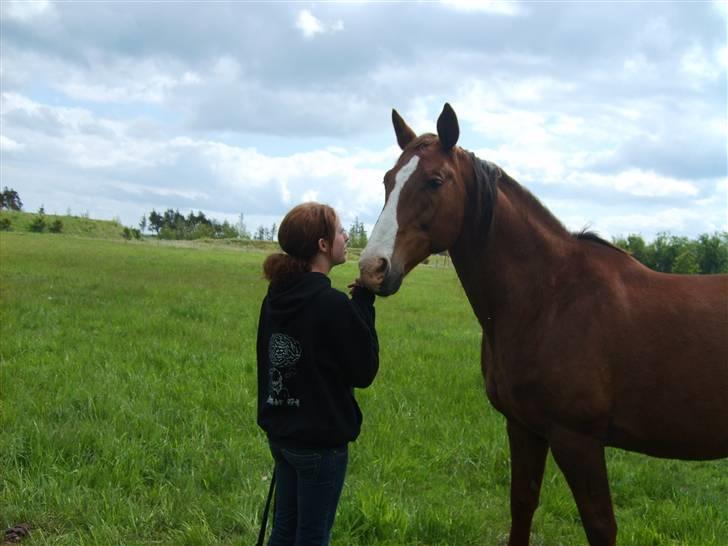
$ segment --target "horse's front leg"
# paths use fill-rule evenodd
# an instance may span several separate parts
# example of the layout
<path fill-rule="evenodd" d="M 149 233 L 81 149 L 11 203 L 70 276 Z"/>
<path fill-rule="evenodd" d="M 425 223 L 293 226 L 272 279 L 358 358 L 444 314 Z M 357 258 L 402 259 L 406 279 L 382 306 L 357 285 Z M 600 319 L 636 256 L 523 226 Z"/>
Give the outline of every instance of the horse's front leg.
<path fill-rule="evenodd" d="M 590 546 L 614 546 L 616 542 L 617 528 L 611 499 L 603 444 L 593 438 L 564 429 L 553 430 L 549 439 L 554 458 L 566 478 L 576 502 L 587 536 Z"/>
<path fill-rule="evenodd" d="M 548 443 L 509 418 L 507 426 L 511 457 L 511 514 L 512 520 L 508 546 L 527 546 L 529 541 L 532 519 L 538 503 L 548 448 Z"/>

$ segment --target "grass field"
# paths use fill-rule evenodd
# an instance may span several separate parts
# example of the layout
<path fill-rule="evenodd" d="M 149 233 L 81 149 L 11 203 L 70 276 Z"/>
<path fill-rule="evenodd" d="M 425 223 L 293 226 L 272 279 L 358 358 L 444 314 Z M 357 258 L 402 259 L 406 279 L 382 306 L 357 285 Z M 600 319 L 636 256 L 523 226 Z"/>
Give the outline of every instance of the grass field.
<path fill-rule="evenodd" d="M 12 232 L 0 234 L 0 526 L 29 522 L 33 529 L 25 545 L 249 545 L 254 543 L 272 465 L 263 434 L 255 427 L 255 334 L 259 305 L 266 288 L 259 272 L 264 253 L 210 245 L 189 247 Z M 451 267 L 416 268 L 396 297 L 376 301 L 381 349 L 381 372 L 372 387 L 357 393 L 366 419 L 360 439 L 352 446 L 349 472 L 333 536 L 334 545 L 500 545 L 507 536 L 509 467 L 504 421 L 487 403 L 479 370 L 479 329 Z M 727 545 L 728 537 L 728 460 L 697 463 L 659 460 L 610 449 L 608 459 L 621 545 Z M 549 459 L 532 541 L 536 545 L 580 545 L 586 543 L 573 500 L 560 473 Z M 333 270 L 333 284 L 342 289 L 356 274 L 354 262 Z"/>

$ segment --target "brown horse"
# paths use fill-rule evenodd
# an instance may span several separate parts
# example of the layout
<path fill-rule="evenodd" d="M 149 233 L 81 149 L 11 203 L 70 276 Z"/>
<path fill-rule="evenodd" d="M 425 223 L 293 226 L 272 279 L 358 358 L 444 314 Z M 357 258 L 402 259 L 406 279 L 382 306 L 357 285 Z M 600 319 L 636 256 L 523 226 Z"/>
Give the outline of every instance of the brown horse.
<path fill-rule="evenodd" d="M 463 287 L 482 328 L 482 366 L 487 394 L 492 405 L 506 417 L 511 457 L 511 546 L 527 545 L 549 447 L 573 493 L 590 545 L 615 545 L 617 530 L 609 489 L 604 448 L 613 446 L 658 457 L 685 459 L 715 459 L 728 456 L 728 275 L 688 276 L 656 273 L 593 233 L 571 234 L 541 203 L 501 169 L 456 146 L 460 131 L 454 110 L 446 103 L 437 123 L 437 134 L 416 135 L 395 110 L 392 115 L 397 140 L 403 151 L 395 166 L 385 174 L 385 205 L 360 260 L 361 281 L 382 296 L 396 293 L 406 273 L 432 254 L 448 249 Z"/>

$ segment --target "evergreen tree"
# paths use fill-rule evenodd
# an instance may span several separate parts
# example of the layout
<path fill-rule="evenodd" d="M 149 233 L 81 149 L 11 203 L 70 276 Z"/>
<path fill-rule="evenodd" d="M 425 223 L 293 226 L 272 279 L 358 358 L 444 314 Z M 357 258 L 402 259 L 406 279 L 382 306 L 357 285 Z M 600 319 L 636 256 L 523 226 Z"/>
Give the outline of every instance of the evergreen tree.
<path fill-rule="evenodd" d="M 149 215 L 149 226 L 158 236 L 163 226 L 163 219 L 162 215 L 157 212 L 154 208 Z"/>
<path fill-rule="evenodd" d="M 22 210 L 23 205 L 21 199 L 16 191 L 5 186 L 0 196 L 0 210 L 5 209 L 18 211 Z"/>
<path fill-rule="evenodd" d="M 367 234 L 363 223 L 358 220 L 357 216 L 349 230 L 349 246 L 355 248 L 364 248 L 368 241 Z"/>

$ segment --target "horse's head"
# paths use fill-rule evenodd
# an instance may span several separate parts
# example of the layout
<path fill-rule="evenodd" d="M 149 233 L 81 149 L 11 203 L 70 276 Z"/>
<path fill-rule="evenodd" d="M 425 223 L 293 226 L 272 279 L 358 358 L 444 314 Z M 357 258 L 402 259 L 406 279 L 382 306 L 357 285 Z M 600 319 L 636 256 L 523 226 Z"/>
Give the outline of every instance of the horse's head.
<path fill-rule="evenodd" d="M 437 135 L 427 133 L 418 138 L 396 111 L 392 111 L 392 119 L 398 143 L 403 151 L 394 167 L 387 172 L 384 178 L 385 192 L 385 204 L 360 260 L 360 278 L 364 285 L 384 297 L 395 293 L 407 273 L 430 255 L 450 248 L 459 236 L 463 224 L 465 191 L 456 145 L 459 134 L 458 119 L 449 104 L 445 104 L 437 122 Z"/>

